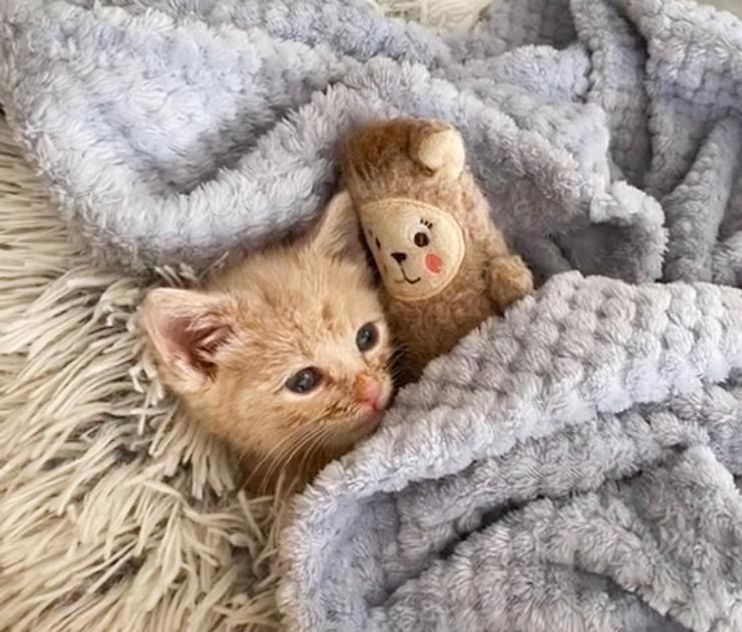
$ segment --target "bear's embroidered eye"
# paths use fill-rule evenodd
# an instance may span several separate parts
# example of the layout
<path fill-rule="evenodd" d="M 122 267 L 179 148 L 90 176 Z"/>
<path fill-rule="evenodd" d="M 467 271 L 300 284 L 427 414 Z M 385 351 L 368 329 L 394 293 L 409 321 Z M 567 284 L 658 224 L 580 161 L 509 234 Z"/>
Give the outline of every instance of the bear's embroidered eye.
<path fill-rule="evenodd" d="M 424 232 L 420 231 L 415 234 L 413 240 L 416 245 L 421 248 L 427 246 L 430 242 L 429 236 Z"/>

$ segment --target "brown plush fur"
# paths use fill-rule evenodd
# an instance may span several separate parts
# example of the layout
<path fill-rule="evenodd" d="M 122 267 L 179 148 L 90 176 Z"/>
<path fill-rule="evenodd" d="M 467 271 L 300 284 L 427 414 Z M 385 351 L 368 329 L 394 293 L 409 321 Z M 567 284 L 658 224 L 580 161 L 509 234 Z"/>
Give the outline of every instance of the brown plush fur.
<path fill-rule="evenodd" d="M 416 200 L 436 207 L 451 214 L 464 232 L 465 253 L 455 278 L 435 296 L 416 301 L 395 299 L 387 290 L 384 295 L 385 309 L 390 326 L 404 353 L 403 363 L 408 379 L 416 379 L 431 359 L 450 350 L 460 338 L 492 314 L 500 314 L 511 304 L 533 290 L 532 275 L 519 256 L 510 254 L 503 237 L 491 220 L 488 203 L 464 164 L 463 142 L 457 132 L 444 123 L 406 119 L 395 119 L 370 124 L 352 134 L 345 142 L 342 162 L 344 183 L 357 209 L 370 202 L 399 198 Z M 369 244 L 378 266 L 397 266 L 383 244 Z M 418 256 L 415 244 L 408 242 L 407 255 Z"/>
<path fill-rule="evenodd" d="M 372 432 L 391 395 L 389 335 L 376 291 L 373 287 L 354 215 L 346 196 L 337 196 L 318 227 L 305 242 L 258 253 L 214 276 L 203 291 L 160 289 L 150 292 L 142 308 L 142 321 L 159 363 L 161 375 L 169 387 L 182 397 L 190 413 L 211 432 L 227 440 L 243 454 L 250 474 L 248 486 L 257 491 L 272 491 L 281 472 L 297 489 L 328 462 L 347 451 L 356 441 Z M 295 394 L 286 388 L 289 376 L 307 366 L 319 367 L 324 379 L 311 394 Z M 373 348 L 363 354 L 356 345 L 356 332 L 369 321 L 376 324 L 380 337 Z M 375 406 L 362 398 L 369 385 L 379 389 Z"/>

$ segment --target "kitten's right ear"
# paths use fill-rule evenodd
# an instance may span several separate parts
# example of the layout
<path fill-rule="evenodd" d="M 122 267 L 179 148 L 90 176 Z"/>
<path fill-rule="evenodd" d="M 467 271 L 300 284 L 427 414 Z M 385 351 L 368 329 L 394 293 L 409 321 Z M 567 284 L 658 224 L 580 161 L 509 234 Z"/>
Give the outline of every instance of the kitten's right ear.
<path fill-rule="evenodd" d="M 361 240 L 359 221 L 349 195 L 346 191 L 341 191 L 332 198 L 323 212 L 319 221 L 308 235 L 308 245 L 319 254 L 335 258 L 346 258 L 365 263 L 366 259 L 365 251 Z"/>
<path fill-rule="evenodd" d="M 157 355 L 167 384 L 179 394 L 196 392 L 206 387 L 216 374 L 215 356 L 232 335 L 236 310 L 233 300 L 227 294 L 211 294 L 197 291 L 160 288 L 150 292 L 143 303 L 140 312 L 142 324 Z"/>

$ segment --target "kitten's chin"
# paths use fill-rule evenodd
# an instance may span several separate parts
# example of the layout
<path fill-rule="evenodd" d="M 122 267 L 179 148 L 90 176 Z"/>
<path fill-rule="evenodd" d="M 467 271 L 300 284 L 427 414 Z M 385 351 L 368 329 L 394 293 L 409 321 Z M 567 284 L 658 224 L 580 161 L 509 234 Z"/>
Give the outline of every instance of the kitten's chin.
<path fill-rule="evenodd" d="M 374 432 L 378 428 L 384 413 L 384 409 L 374 409 L 366 413 L 365 413 L 360 417 L 356 423 L 360 432 L 367 434 Z"/>
<path fill-rule="evenodd" d="M 372 411 L 364 412 L 353 418 L 343 422 L 344 432 L 340 433 L 336 437 L 334 442 L 336 447 L 344 450 L 348 450 L 352 448 L 354 444 L 371 435 L 379 427 L 384 411 Z"/>

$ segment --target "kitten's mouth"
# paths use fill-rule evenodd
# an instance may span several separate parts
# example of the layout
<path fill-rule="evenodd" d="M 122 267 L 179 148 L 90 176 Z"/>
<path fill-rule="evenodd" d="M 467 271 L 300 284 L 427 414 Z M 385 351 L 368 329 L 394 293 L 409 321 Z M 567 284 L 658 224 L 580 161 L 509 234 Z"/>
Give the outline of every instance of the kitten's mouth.
<path fill-rule="evenodd" d="M 382 416 L 383 410 L 375 409 L 371 409 L 373 410 L 362 418 L 362 422 L 365 427 L 369 425 L 373 426 L 377 425 L 380 421 Z"/>
<path fill-rule="evenodd" d="M 373 405 L 366 405 L 364 413 L 358 419 L 359 425 L 368 431 L 372 431 L 378 426 L 388 406 L 389 400 L 389 396 L 383 396 L 378 402 Z"/>
<path fill-rule="evenodd" d="M 358 426 L 359 431 L 362 433 L 362 436 L 367 436 L 374 432 L 379 427 L 383 414 L 383 410 L 373 410 L 373 411 L 359 419 Z"/>
<path fill-rule="evenodd" d="M 359 405 L 361 406 L 353 424 L 362 437 L 372 434 L 379 426 L 383 418 L 386 411 L 391 404 L 393 397 L 393 389 L 391 385 L 382 379 L 380 381 L 382 385 L 382 389 L 378 398 L 373 403 L 369 402 Z"/>

